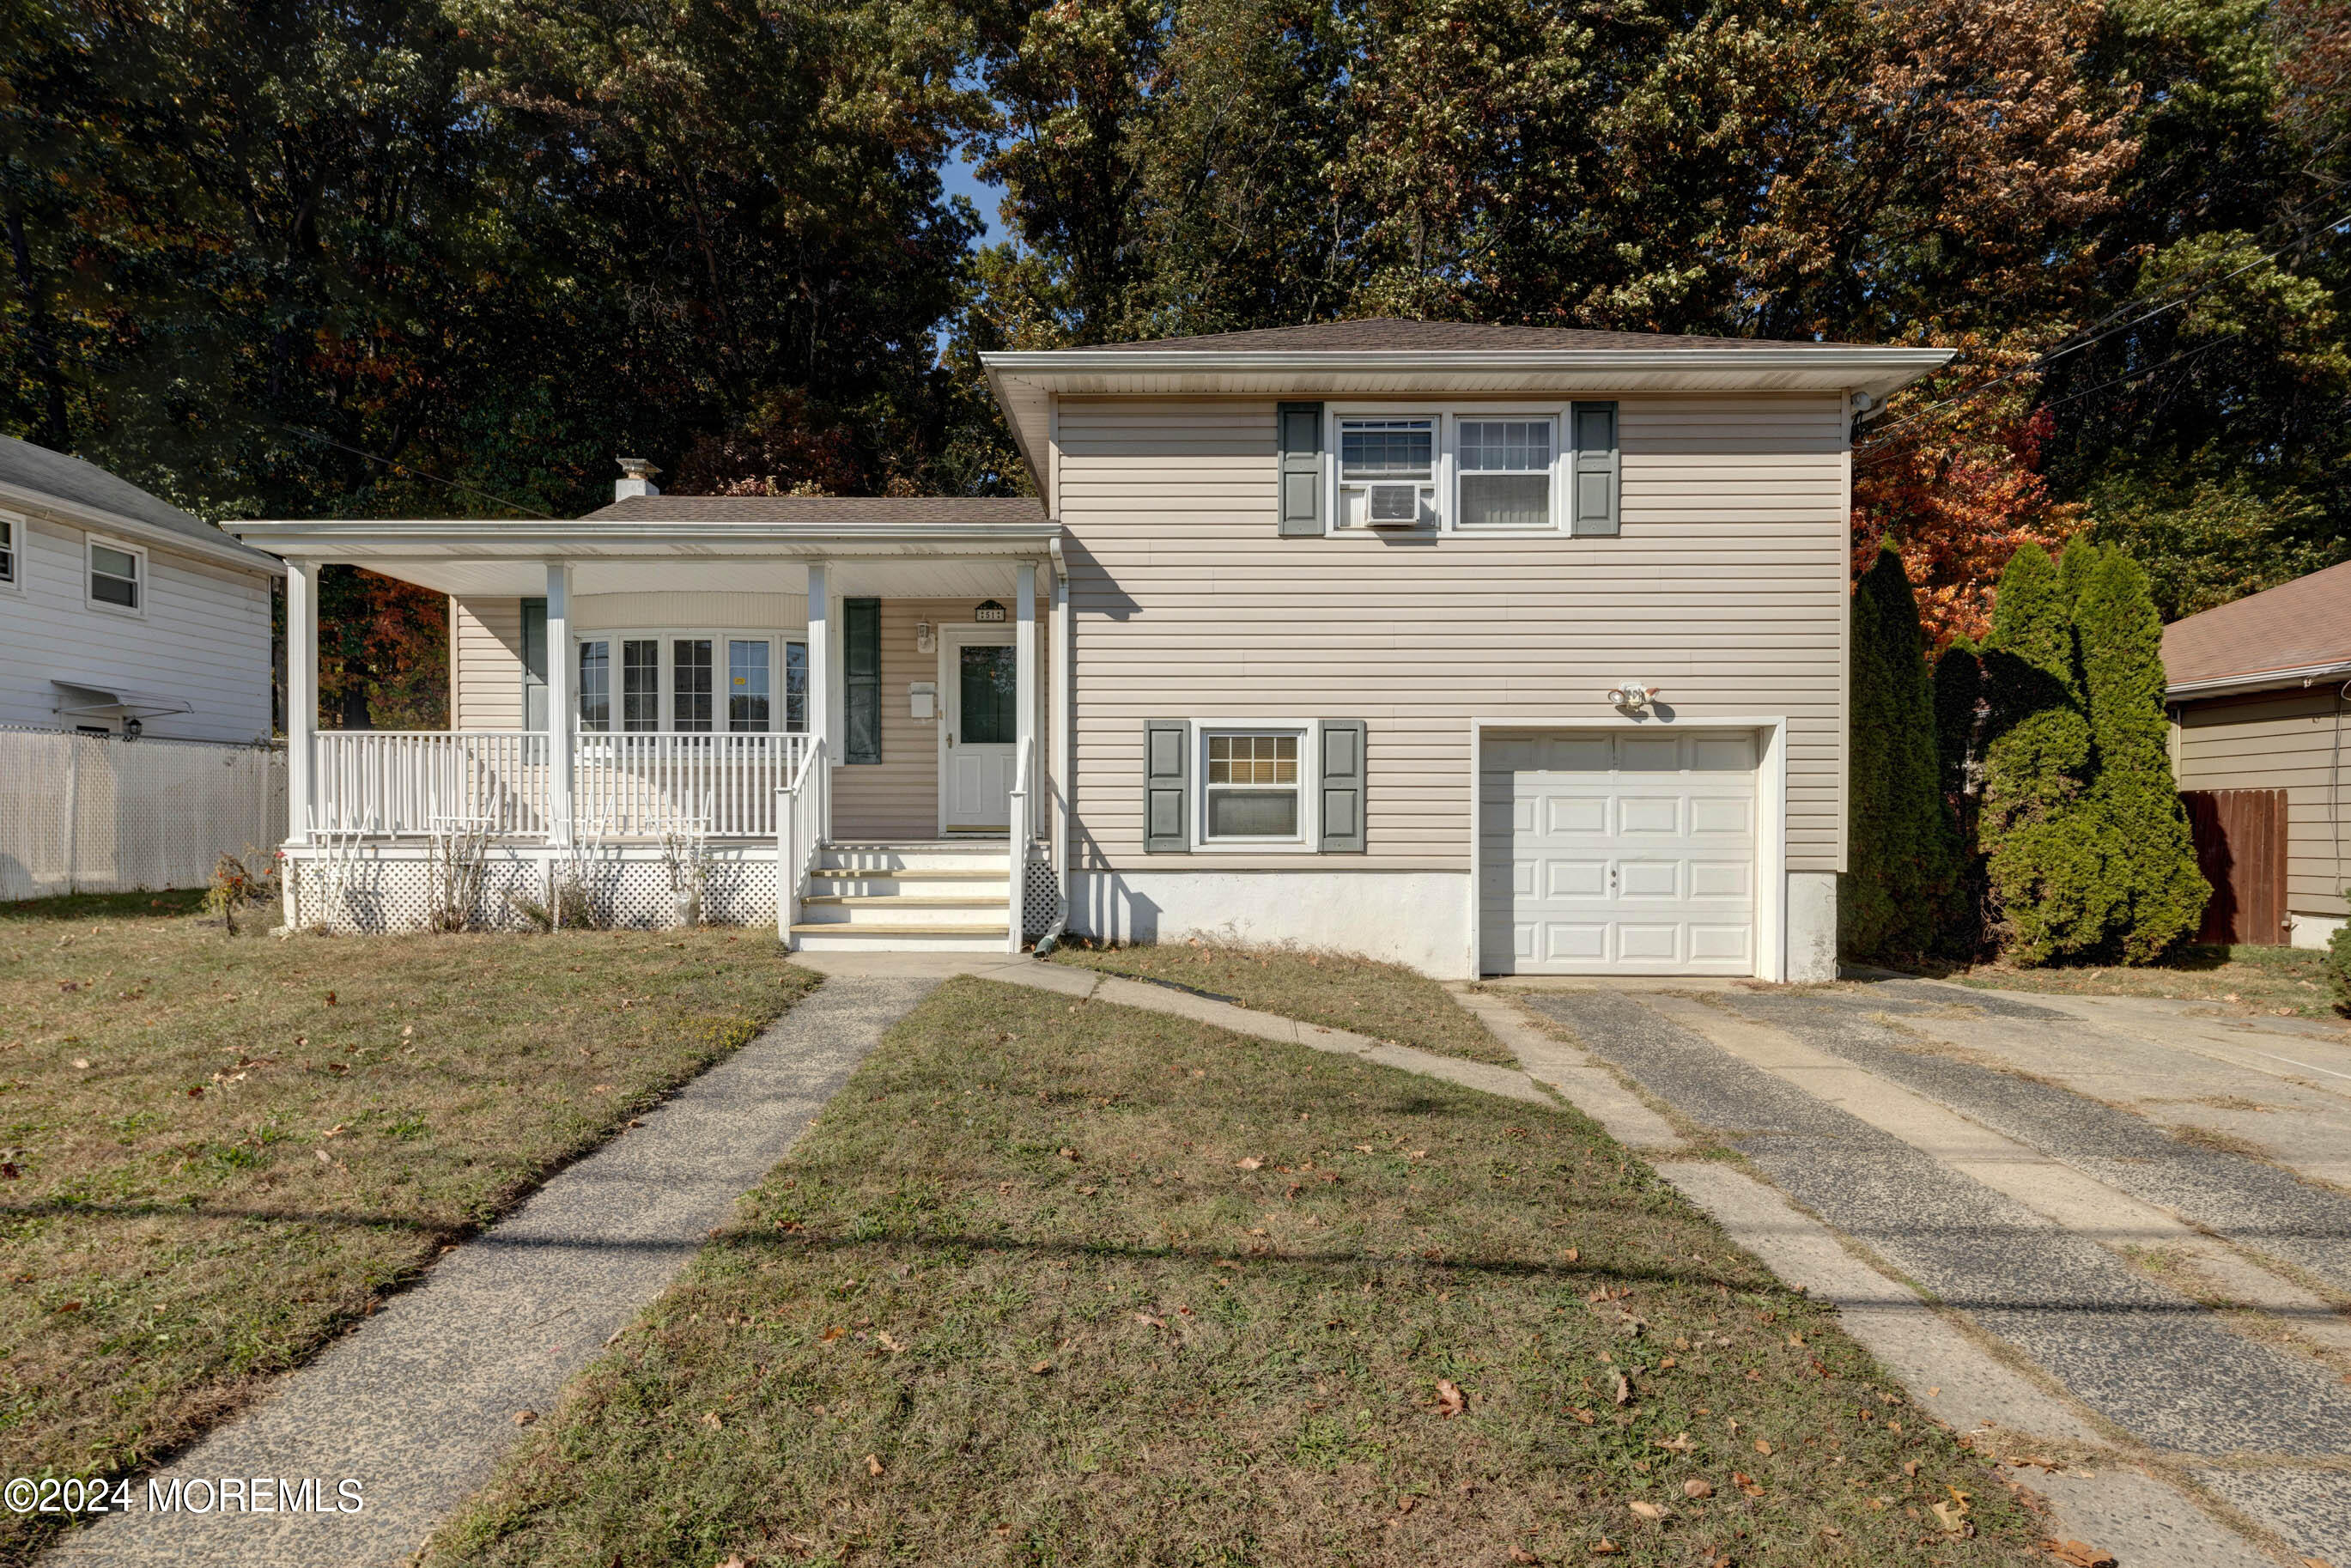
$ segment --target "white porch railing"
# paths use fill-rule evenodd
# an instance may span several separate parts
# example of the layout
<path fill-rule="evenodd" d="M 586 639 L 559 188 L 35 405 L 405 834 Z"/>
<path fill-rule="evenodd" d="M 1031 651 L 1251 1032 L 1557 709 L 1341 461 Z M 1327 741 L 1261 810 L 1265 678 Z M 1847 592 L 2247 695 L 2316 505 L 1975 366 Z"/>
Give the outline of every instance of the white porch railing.
<path fill-rule="evenodd" d="M 429 833 L 437 819 L 482 821 L 498 837 L 547 837 L 552 827 L 549 807 L 549 736 L 536 731 L 391 732 L 342 731 L 316 734 L 309 821 L 315 830 L 392 835 Z M 797 773 L 809 749 L 809 737 L 799 734 L 625 732 L 581 734 L 574 737 L 574 820 L 600 821 L 608 836 L 653 836 L 685 821 L 714 837 L 767 837 L 777 831 L 777 793 Z"/>
<path fill-rule="evenodd" d="M 802 734 L 740 733 L 611 732 L 577 736 L 574 796 L 578 816 L 611 823 L 611 831 L 623 836 L 655 835 L 675 821 L 694 821 L 715 837 L 768 837 L 776 832 L 775 803 L 778 792 L 795 775 L 810 743 Z"/>
<path fill-rule="evenodd" d="M 788 784 L 778 793 L 776 810 L 778 841 L 777 902 L 778 936 L 788 950 L 792 946 L 792 928 L 799 921 L 801 903 L 826 835 L 831 779 L 823 742 L 820 739 L 807 748 Z"/>
<path fill-rule="evenodd" d="M 1008 952 L 1016 956 L 1022 950 L 1025 921 L 1025 895 L 1027 860 L 1034 825 L 1029 807 L 1034 743 L 1032 739 L 1018 747 L 1015 777 L 1008 799 Z"/>
<path fill-rule="evenodd" d="M 435 819 L 462 818 L 484 821 L 499 836 L 540 836 L 547 832 L 548 737 L 539 732 L 444 732 L 330 731 L 315 734 L 308 822 L 314 830 L 332 832 L 426 833 Z"/>

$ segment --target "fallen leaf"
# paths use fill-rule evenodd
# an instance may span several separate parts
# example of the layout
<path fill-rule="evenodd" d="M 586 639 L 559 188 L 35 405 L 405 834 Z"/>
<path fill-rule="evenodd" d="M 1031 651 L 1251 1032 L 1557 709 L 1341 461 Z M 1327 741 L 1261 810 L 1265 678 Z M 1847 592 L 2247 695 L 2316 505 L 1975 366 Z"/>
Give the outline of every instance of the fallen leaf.
<path fill-rule="evenodd" d="M 1956 1533 L 1965 1529 L 1965 1521 L 1962 1510 L 1948 1502 L 1937 1501 L 1930 1505 L 1931 1510 L 1946 1531 Z"/>
<path fill-rule="evenodd" d="M 78 1070 L 88 1070 L 90 1064 L 87 1059 L 78 1058 L 73 1061 L 73 1066 Z"/>
<path fill-rule="evenodd" d="M 879 1332 L 876 1339 L 883 1348 L 893 1354 L 904 1352 L 906 1346 L 886 1332 Z"/>
<path fill-rule="evenodd" d="M 1621 1549 L 1608 1539 L 1604 1537 L 1592 1546 L 1591 1551 L 1593 1555 L 1607 1555 L 1618 1553 Z"/>
<path fill-rule="evenodd" d="M 1030 1374 L 1040 1375 L 1048 1374 L 1053 1370 L 1052 1364 L 1048 1360 L 1042 1360 L 1029 1367 Z"/>
<path fill-rule="evenodd" d="M 1768 1456 L 1771 1454 L 1773 1450 L 1771 1445 L 1766 1440 L 1758 1437 L 1753 1444 L 1754 1450 L 1759 1454 Z"/>
<path fill-rule="evenodd" d="M 1614 1403 L 1620 1406 L 1628 1405 L 1631 1401 L 1633 1395 L 1632 1387 L 1627 1377 L 1620 1371 L 1615 1377 L 1615 1387 L 1614 1396 Z"/>
<path fill-rule="evenodd" d="M 2069 1539 L 2064 1541 L 2045 1540 L 2041 1542 L 2043 1549 L 2072 1568 L 2116 1568 L 2118 1560 L 2112 1554 L 2081 1541 Z M 2305 1558 L 2304 1563 L 2324 1567 L 2317 1560 Z"/>
<path fill-rule="evenodd" d="M 1136 1312 L 1134 1320 L 1140 1323 L 1155 1328 L 1165 1328 L 1166 1324 L 1164 1319 L 1147 1313 Z"/>
<path fill-rule="evenodd" d="M 870 1476 L 879 1478 L 883 1472 L 883 1467 L 876 1455 L 869 1453 L 864 1459 Z"/>
<path fill-rule="evenodd" d="M 1440 1415 L 1448 1417 L 1461 1414 L 1466 1407 L 1466 1397 L 1457 1385 L 1450 1381 L 1440 1379 L 1437 1385 L 1437 1400 Z"/>
<path fill-rule="evenodd" d="M 820 1336 L 820 1342 L 831 1343 L 842 1337 L 844 1330 L 837 1325 L 826 1329 Z"/>
<path fill-rule="evenodd" d="M 1571 1411 L 1572 1416 L 1580 1423 L 1587 1426 L 1594 1424 L 1597 1416 L 1591 1409 L 1578 1407 Z"/>
<path fill-rule="evenodd" d="M 723 1427 L 723 1419 L 716 1412 L 705 1411 L 701 1417 L 702 1424 L 707 1428 L 714 1431 L 721 1430 Z"/>
<path fill-rule="evenodd" d="M 1682 1431 L 1671 1439 L 1655 1440 L 1655 1446 L 1667 1450 L 1687 1454 L 1694 1451 L 1695 1445 L 1687 1431 Z"/>
<path fill-rule="evenodd" d="M 1628 1504 L 1631 1511 L 1639 1517 L 1653 1521 L 1657 1521 L 1666 1517 L 1668 1511 L 1659 1504 L 1635 1500 Z"/>
<path fill-rule="evenodd" d="M 1564 1250 L 1562 1254 L 1563 1260 L 1573 1264 L 1580 1261 L 1580 1249 L 1571 1248 Z"/>
<path fill-rule="evenodd" d="M 1510 1550 L 1510 1560 L 1514 1564 L 1538 1564 L 1541 1560 L 1535 1555 L 1515 1546 Z"/>
<path fill-rule="evenodd" d="M 513 1424 L 518 1427 L 526 1427 L 534 1423 L 538 1418 L 537 1414 L 534 1410 L 525 1409 L 515 1413 L 512 1418 Z"/>
<path fill-rule="evenodd" d="M 1917 1460 L 1905 1460 L 1900 1467 L 1906 1476 L 1915 1478 L 1917 1474 L 1920 1467 Z"/>
<path fill-rule="evenodd" d="M 1761 1497 L 1763 1493 L 1763 1488 L 1750 1477 L 1743 1472 L 1733 1470 L 1730 1479 L 1742 1493 L 1750 1497 Z"/>
<path fill-rule="evenodd" d="M 1234 1163 L 1237 1168 L 1252 1171 L 1260 1168 L 1265 1163 L 1261 1158 L 1255 1156 L 1247 1156 Z"/>
<path fill-rule="evenodd" d="M 1701 1478 L 1693 1477 L 1685 1480 L 1682 1487 L 1686 1496 L 1692 1499 L 1702 1499 L 1711 1496 L 1714 1490 L 1711 1483 Z"/>
<path fill-rule="evenodd" d="M 1355 1151 L 1368 1155 L 1374 1152 L 1373 1145 L 1353 1145 Z"/>
<path fill-rule="evenodd" d="M 1074 1162 L 1078 1160 L 1079 1156 L 1073 1149 L 1067 1147 L 1062 1147 L 1057 1151 L 1060 1157 Z"/>

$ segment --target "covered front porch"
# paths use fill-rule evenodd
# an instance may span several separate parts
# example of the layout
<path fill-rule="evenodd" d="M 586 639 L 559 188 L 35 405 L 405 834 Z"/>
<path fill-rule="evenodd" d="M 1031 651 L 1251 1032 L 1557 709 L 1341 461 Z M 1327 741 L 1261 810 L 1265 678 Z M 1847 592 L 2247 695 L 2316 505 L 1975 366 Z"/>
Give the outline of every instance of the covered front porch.
<path fill-rule="evenodd" d="M 645 497 L 575 522 L 444 521 L 249 523 L 240 532 L 287 559 L 289 821 L 286 919 L 295 926 L 354 932 L 562 925 L 771 924 L 791 946 L 1018 947 L 1059 916 L 1063 812 L 1052 755 L 1067 667 L 1048 652 L 1063 622 L 1055 535 L 1033 503 L 917 503 L 993 510 L 976 517 L 891 517 L 894 502 Z M 359 566 L 448 596 L 451 620 L 451 728 L 428 732 L 317 730 L 319 570 L 331 562 Z"/>

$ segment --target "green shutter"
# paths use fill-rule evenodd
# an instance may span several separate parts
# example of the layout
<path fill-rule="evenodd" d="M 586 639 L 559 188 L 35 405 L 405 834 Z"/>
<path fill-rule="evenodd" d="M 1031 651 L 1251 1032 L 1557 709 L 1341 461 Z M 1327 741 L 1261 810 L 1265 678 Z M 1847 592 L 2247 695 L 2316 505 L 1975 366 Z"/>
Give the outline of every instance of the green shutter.
<path fill-rule="evenodd" d="M 1145 721 L 1145 762 L 1144 849 L 1152 852 L 1188 852 L 1188 800 L 1189 724 L 1180 721 Z"/>
<path fill-rule="evenodd" d="M 849 764 L 879 764 L 882 758 L 880 602 L 879 599 L 851 599 L 843 601 L 844 716 L 843 760 Z"/>
<path fill-rule="evenodd" d="M 542 733 L 548 728 L 548 600 L 542 597 L 520 600 L 523 677 L 522 699 L 523 728 Z"/>
<path fill-rule="evenodd" d="M 1318 780 L 1321 805 L 1320 848 L 1322 852 L 1365 852 L 1366 847 L 1364 815 L 1365 799 L 1366 724 L 1360 720 L 1323 720 L 1321 724 L 1321 753 Z"/>
<path fill-rule="evenodd" d="M 1280 402 L 1277 411 L 1279 459 L 1279 534 L 1284 537 L 1320 537 L 1325 532 L 1323 480 L 1322 453 L 1323 405 L 1320 402 Z"/>
<path fill-rule="evenodd" d="M 1614 536 L 1620 532 L 1621 496 L 1621 471 L 1618 445 L 1616 402 L 1576 402 L 1572 411 L 1573 450 L 1571 480 L 1571 532 L 1577 536 Z"/>

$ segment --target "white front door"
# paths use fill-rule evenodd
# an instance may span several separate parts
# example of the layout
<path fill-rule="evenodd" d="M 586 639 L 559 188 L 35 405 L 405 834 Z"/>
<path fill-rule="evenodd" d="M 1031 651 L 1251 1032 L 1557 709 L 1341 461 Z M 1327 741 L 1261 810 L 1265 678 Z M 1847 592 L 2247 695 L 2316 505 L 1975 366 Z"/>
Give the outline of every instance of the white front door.
<path fill-rule="evenodd" d="M 1481 969 L 1500 974 L 1754 974 L 1758 742 L 1753 733 L 1570 732 L 1519 734 L 1489 732 L 1481 762 Z"/>
<path fill-rule="evenodd" d="M 942 706 L 940 768 L 940 825 L 942 832 L 1008 832 L 1017 744 L 1015 653 L 1009 626 L 943 627 L 938 683 Z"/>

